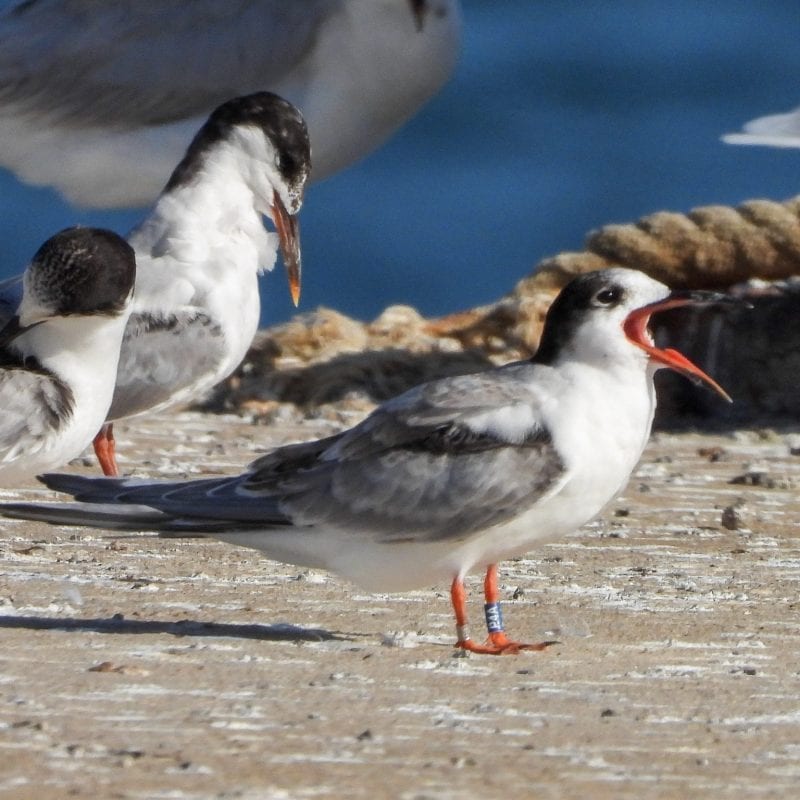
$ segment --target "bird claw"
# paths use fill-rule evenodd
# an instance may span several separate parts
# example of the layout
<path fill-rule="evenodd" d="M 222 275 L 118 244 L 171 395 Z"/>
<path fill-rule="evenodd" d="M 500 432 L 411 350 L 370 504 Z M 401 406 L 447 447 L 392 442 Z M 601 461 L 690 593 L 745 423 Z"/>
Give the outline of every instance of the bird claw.
<path fill-rule="evenodd" d="M 546 641 L 538 643 L 523 643 L 510 640 L 502 633 L 491 633 L 485 644 L 479 644 L 469 638 L 457 641 L 456 647 L 476 654 L 497 655 L 514 655 L 524 651 L 542 651 L 560 642 L 554 641 Z"/>

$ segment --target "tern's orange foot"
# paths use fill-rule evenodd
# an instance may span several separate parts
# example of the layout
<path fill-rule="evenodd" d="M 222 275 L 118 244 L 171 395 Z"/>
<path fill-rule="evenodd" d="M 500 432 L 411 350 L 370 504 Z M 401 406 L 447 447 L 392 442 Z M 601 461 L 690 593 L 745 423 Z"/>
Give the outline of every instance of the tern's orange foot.
<path fill-rule="evenodd" d="M 558 644 L 558 641 L 546 641 L 538 643 L 521 643 L 508 639 L 503 632 L 490 633 L 485 644 L 479 644 L 469 638 L 457 641 L 456 647 L 479 654 L 496 655 L 513 655 L 525 651 L 542 651 L 553 645 Z"/>

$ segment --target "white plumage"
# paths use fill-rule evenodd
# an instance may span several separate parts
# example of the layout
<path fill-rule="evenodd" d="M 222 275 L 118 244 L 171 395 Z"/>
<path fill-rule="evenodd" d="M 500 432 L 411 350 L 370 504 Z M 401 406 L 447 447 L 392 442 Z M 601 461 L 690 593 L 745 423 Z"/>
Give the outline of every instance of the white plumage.
<path fill-rule="evenodd" d="M 763 116 L 752 120 L 744 124 L 741 132 L 725 134 L 721 139 L 728 144 L 755 145 L 788 148 L 795 148 L 800 147 L 800 107 L 788 112 Z"/>

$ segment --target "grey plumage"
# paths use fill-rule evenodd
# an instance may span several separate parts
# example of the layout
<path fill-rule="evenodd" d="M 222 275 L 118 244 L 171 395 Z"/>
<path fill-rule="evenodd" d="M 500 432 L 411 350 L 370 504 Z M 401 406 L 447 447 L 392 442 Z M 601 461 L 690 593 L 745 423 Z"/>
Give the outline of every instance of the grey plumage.
<path fill-rule="evenodd" d="M 380 529 L 382 542 L 461 540 L 488 526 L 504 522 L 548 491 L 564 472 L 564 465 L 546 429 L 535 423 L 511 437 L 495 431 L 476 433 L 473 427 L 481 416 L 532 403 L 533 397 L 519 379 L 519 373 L 532 370 L 531 364 L 519 363 L 490 374 L 467 375 L 419 386 L 387 403 L 350 431 L 323 440 L 280 448 L 255 461 L 241 477 L 180 482 L 142 482 L 128 479 L 104 480 L 62 475 L 45 475 L 42 480 L 51 488 L 72 494 L 81 502 L 122 504 L 116 517 L 109 511 L 98 524 L 138 528 L 144 520 L 138 513 L 126 519 L 127 505 L 150 507 L 168 515 L 143 518 L 149 528 L 192 530 L 195 519 L 200 533 L 213 520 L 226 522 L 229 530 L 274 527 L 345 528 L 354 532 Z M 511 484 L 507 479 L 509 472 L 521 478 Z"/>
<path fill-rule="evenodd" d="M 183 388 L 192 391 L 198 375 L 212 372 L 225 355 L 222 327 L 196 308 L 165 314 L 132 313 L 123 338 L 114 397 L 108 415 L 109 419 L 118 419 L 166 404 L 175 403 Z"/>
<path fill-rule="evenodd" d="M 23 296 L 23 275 L 19 274 L 0 282 L 0 329 L 14 316 Z"/>
<path fill-rule="evenodd" d="M 74 397 L 70 387 L 48 371 L 35 366 L 30 360 L 24 366 L 21 358 L 16 364 L 12 363 L 7 353 L 0 353 L 0 409 L 0 463 L 15 458 L 22 447 L 34 452 L 49 437 L 53 436 L 74 413 Z"/>
<path fill-rule="evenodd" d="M 224 3 L 194 2 L 191 14 L 183 3 L 165 4 L 139 0 L 116 0 L 112 9 L 105 0 L 30 0 L 16 3 L 4 12 L 0 29 L 0 101 L 22 109 L 51 107 L 51 120 L 80 127 L 145 127 L 172 122 L 185 117 L 202 117 L 231 96 L 259 90 L 278 83 L 314 42 L 314 37 L 329 8 L 343 0 L 306 0 L 302 3 L 267 3 L 275 30 L 291 31 L 293 36 L 273 37 L 265 48 L 264 0 L 228 0 Z M 185 41 L 208 39 L 207 47 L 196 46 L 192 61 L 186 51 L 169 43 L 182 35 Z M 247 53 L 249 58 L 237 60 L 235 85 L 231 86 L 231 52 Z M 104 37 L 116 43 L 103 51 L 98 44 Z M 165 76 L 180 75 L 180 91 Z"/>

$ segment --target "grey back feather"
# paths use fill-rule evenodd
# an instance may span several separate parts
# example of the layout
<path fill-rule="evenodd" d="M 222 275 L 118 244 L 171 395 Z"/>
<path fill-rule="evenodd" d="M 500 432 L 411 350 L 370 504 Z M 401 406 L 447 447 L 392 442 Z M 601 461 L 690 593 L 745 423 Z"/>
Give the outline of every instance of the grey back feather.
<path fill-rule="evenodd" d="M 270 529 L 296 525 L 318 529 L 333 528 L 376 536 L 385 541 L 434 541 L 465 538 L 488 527 L 508 521 L 556 486 L 566 475 L 566 467 L 537 411 L 537 401 L 524 381 L 519 380 L 518 371 L 537 369 L 526 363 L 491 373 L 463 376 L 421 386 L 387 403 L 350 431 L 323 440 L 282 447 L 260 458 L 241 477 L 175 483 L 153 483 L 45 475 L 47 485 L 90 502 L 140 504 L 165 512 L 188 533 L 195 519 L 200 530 L 212 520 L 227 522 L 229 530 L 253 528 Z M 524 406 L 528 414 L 518 415 L 522 422 L 508 429 L 484 424 L 487 419 L 505 419 L 512 406 Z"/>
<path fill-rule="evenodd" d="M 0 372 L 0 461 L 16 458 L 23 444 L 27 452 L 34 452 L 53 432 L 58 430 L 74 414 L 74 398 L 70 389 L 47 371 L 34 369 L 34 364 L 17 368 L 5 363 Z"/>
<path fill-rule="evenodd" d="M 158 316 L 138 313 L 131 316 L 125 331 L 120 356 L 117 381 L 108 419 L 112 420 L 135 414 L 169 402 L 182 390 L 190 391 L 200 378 L 214 373 L 225 356 L 222 328 L 201 311 L 189 310 Z"/>

